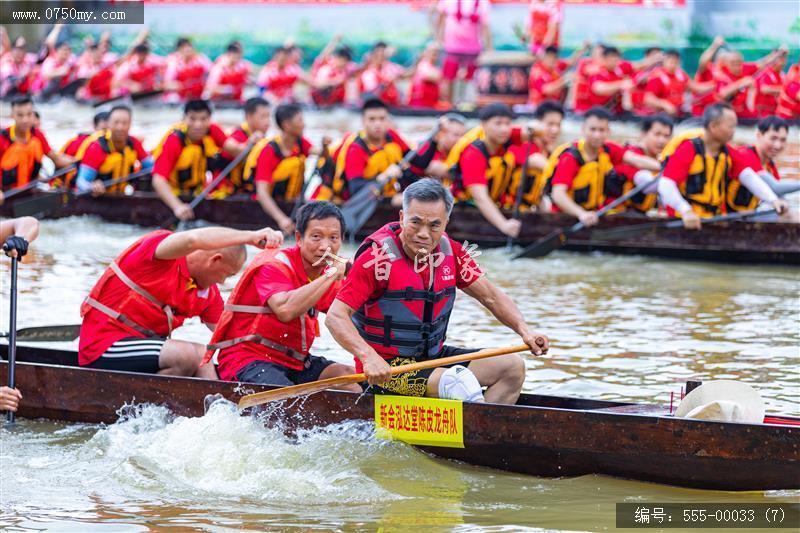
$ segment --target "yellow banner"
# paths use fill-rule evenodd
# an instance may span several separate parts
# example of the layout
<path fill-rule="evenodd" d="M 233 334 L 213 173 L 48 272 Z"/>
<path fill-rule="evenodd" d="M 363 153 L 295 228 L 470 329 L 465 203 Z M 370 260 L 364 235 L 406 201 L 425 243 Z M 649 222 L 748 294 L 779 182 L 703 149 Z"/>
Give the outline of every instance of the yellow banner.
<path fill-rule="evenodd" d="M 382 395 L 375 395 L 375 420 L 378 436 L 382 438 L 399 440 L 410 444 L 432 446 L 463 448 L 463 406 L 461 401 L 434 398 Z"/>

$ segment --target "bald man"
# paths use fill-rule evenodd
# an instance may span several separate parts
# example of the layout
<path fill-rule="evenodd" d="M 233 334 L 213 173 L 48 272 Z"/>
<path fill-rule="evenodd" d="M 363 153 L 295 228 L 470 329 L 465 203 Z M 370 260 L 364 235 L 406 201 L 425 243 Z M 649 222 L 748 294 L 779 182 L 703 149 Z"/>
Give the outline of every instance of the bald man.
<path fill-rule="evenodd" d="M 93 288 L 81 308 L 82 322 L 79 351 L 79 365 L 93 368 L 218 379 L 212 365 L 206 365 L 199 370 L 205 346 L 197 343 L 170 339 L 171 333 L 188 318 L 197 316 L 213 331 L 224 307 L 217 285 L 240 271 L 246 259 L 245 244 L 261 248 L 281 246 L 283 233 L 267 228 L 256 231 L 242 231 L 218 227 L 209 227 L 177 233 L 161 230 L 146 234 L 116 258 Z"/>

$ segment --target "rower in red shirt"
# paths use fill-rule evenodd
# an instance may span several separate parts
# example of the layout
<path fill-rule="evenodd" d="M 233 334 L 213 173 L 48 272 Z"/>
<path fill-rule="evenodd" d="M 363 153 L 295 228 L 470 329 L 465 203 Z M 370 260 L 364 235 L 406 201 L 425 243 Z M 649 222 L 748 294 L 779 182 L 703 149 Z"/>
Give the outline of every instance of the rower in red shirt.
<path fill-rule="evenodd" d="M 702 117 L 706 107 L 719 101 L 718 86 L 716 75 L 717 66 L 715 63 L 715 59 L 720 49 L 725 43 L 724 39 L 720 36 L 717 36 L 709 47 L 701 54 L 694 77 L 695 87 L 692 91 L 692 101 L 691 112 L 694 117 Z"/>
<path fill-rule="evenodd" d="M 408 145 L 398 133 L 390 128 L 390 117 L 387 105 L 381 100 L 374 98 L 366 101 L 362 107 L 362 117 L 363 131 L 348 135 L 339 148 L 333 182 L 333 193 L 339 198 L 346 200 L 356 193 L 372 179 L 385 184 L 383 191 L 385 198 L 392 198 L 396 192 L 395 184 L 402 174 L 399 164 L 409 149 Z"/>
<path fill-rule="evenodd" d="M 7 98 L 11 98 L 18 95 L 23 95 L 28 93 L 35 76 L 36 68 L 36 55 L 26 51 L 24 38 L 20 37 L 15 42 L 10 51 L 0 56 L 0 97 Z"/>
<path fill-rule="evenodd" d="M 273 104 L 294 102 L 295 98 L 294 93 L 294 86 L 299 81 L 309 82 L 309 79 L 298 64 L 292 62 L 289 47 L 280 47 L 275 52 L 271 60 L 265 64 L 258 75 L 257 84 L 265 98 Z"/>
<path fill-rule="evenodd" d="M 164 85 L 167 92 L 164 97 L 165 101 L 172 102 L 184 102 L 188 100 L 201 98 L 207 75 L 211 67 L 211 61 L 205 56 L 197 52 L 188 38 L 179 38 L 176 44 L 176 51 L 168 57 L 164 80 Z"/>
<path fill-rule="evenodd" d="M 389 106 L 398 106 L 400 102 L 400 94 L 395 82 L 409 76 L 410 72 L 400 65 L 390 61 L 387 52 L 388 45 L 384 42 L 380 41 L 374 45 L 358 78 L 359 94 L 363 96 L 368 95 L 381 100 Z"/>
<path fill-rule="evenodd" d="M 437 43 L 430 43 L 423 52 L 419 60 L 411 70 L 411 82 L 409 96 L 408 105 L 412 107 L 435 108 L 439 106 L 440 98 L 440 86 L 442 79 L 442 70 L 437 66 L 440 49 Z"/>
<path fill-rule="evenodd" d="M 566 98 L 567 88 L 573 77 L 565 73 L 578 62 L 580 57 L 584 52 L 586 48 L 581 48 L 567 60 L 562 60 L 558 58 L 559 50 L 556 46 L 548 46 L 540 57 L 531 67 L 529 78 L 529 92 L 528 105 L 536 106 L 547 100 L 563 103 Z"/>
<path fill-rule="evenodd" d="M 529 48 L 532 55 L 536 56 L 540 55 L 549 47 L 558 47 L 560 39 L 560 28 L 563 17 L 563 9 L 561 4 L 561 0 L 531 0 L 529 8 L 528 33 Z"/>
<path fill-rule="evenodd" d="M 645 105 L 645 97 L 647 84 L 659 68 L 663 62 L 664 54 L 661 48 L 657 47 L 650 47 L 645 50 L 645 55 L 643 59 L 637 62 L 622 60 L 620 65 L 625 75 L 629 77 L 634 84 L 625 99 L 629 98 L 630 110 L 636 115 L 648 114 L 649 110 Z"/>
<path fill-rule="evenodd" d="M 647 83 L 644 96 L 645 114 L 664 113 L 672 117 L 682 116 L 686 90 L 697 92 L 710 89 L 710 85 L 700 83 L 692 79 L 681 67 L 681 62 L 680 52 L 673 50 L 669 50 L 664 53 L 663 65 L 654 72 Z M 712 80 L 711 86 L 715 85 Z"/>
<path fill-rule="evenodd" d="M 738 118 L 755 118 L 755 110 L 747 107 L 747 95 L 754 82 L 753 76 L 758 69 L 757 63 L 744 63 L 741 53 L 735 51 L 728 51 L 719 55 L 719 67 L 716 72 L 716 76 L 719 86 L 718 90 L 721 100 L 730 102 Z"/>
<path fill-rule="evenodd" d="M 458 201 L 472 201 L 487 221 L 505 235 L 512 237 L 518 236 L 522 225 L 518 219 L 506 218 L 500 209 L 505 200 L 515 167 L 522 165 L 523 161 L 518 160 L 516 154 L 510 148 L 514 145 L 519 145 L 530 140 L 528 132 L 512 125 L 514 115 L 510 107 L 504 104 L 496 103 L 484 106 L 479 112 L 480 125 L 467 132 L 451 150 L 447 163 L 450 167 L 453 181 L 452 189 Z"/>
<path fill-rule="evenodd" d="M 66 141 L 60 150 L 61 153 L 71 156 L 76 156 L 80 148 L 84 143 L 93 133 L 97 133 L 105 130 L 108 126 L 108 122 L 109 112 L 105 111 L 94 114 L 93 119 L 93 132 L 81 132 Z"/>
<path fill-rule="evenodd" d="M 668 116 L 661 113 L 643 118 L 641 125 L 641 134 L 638 143 L 625 145 L 626 150 L 636 154 L 657 160 L 671 138 L 675 122 Z M 654 175 L 650 170 L 644 170 L 625 162 L 615 165 L 614 170 L 619 176 L 625 179 L 622 191 L 624 193 L 633 188 L 653 181 Z M 657 205 L 657 182 L 636 195 L 627 202 L 627 207 L 646 214 Z"/>
<path fill-rule="evenodd" d="M 776 115 L 787 120 L 795 120 L 800 119 L 800 63 L 796 63 L 790 67 L 789 71 L 785 76 L 783 86 L 779 97 L 776 111 Z"/>
<path fill-rule="evenodd" d="M 567 97 L 569 101 L 568 107 L 572 108 L 577 113 L 583 113 L 592 107 L 590 84 L 590 80 L 599 70 L 603 60 L 604 45 L 597 43 L 592 47 L 590 57 L 581 59 L 578 62 L 572 88 L 572 94 Z"/>
<path fill-rule="evenodd" d="M 754 86 L 748 93 L 747 107 L 755 111 L 756 116 L 761 117 L 765 117 L 774 114 L 778 104 L 778 98 L 781 92 L 784 82 L 784 77 L 783 70 L 786 66 L 788 55 L 788 50 L 782 47 L 770 66 L 764 68 L 760 73 L 755 76 Z"/>
<path fill-rule="evenodd" d="M 117 96 L 147 92 L 157 90 L 161 85 L 161 79 L 163 74 L 165 62 L 163 58 L 151 53 L 148 43 L 143 43 L 134 47 L 131 56 L 124 61 L 116 71 L 112 80 L 112 95 Z"/>
<path fill-rule="evenodd" d="M 229 44 L 225 52 L 215 63 L 210 70 L 203 93 L 204 98 L 213 101 L 226 101 L 241 102 L 244 89 L 248 82 L 252 67 L 250 63 L 243 59 L 243 51 L 240 43 L 234 42 Z"/>
<path fill-rule="evenodd" d="M 600 65 L 596 73 L 589 80 L 590 95 L 589 100 L 592 106 L 604 106 L 614 114 L 620 114 L 631 109 L 630 92 L 634 85 L 631 79 L 620 64 L 621 56 L 620 51 L 615 47 L 605 47 Z"/>
<path fill-rule="evenodd" d="M 42 64 L 39 70 L 37 79 L 32 88 L 32 92 L 40 95 L 44 98 L 52 96 L 72 82 L 75 74 L 75 65 L 76 59 L 68 42 L 65 41 L 58 44 Z"/>
<path fill-rule="evenodd" d="M 183 202 L 180 197 L 199 193 L 205 187 L 208 178 L 207 174 L 221 169 L 224 164 L 220 156 L 221 149 L 232 155 L 238 155 L 246 146 L 227 137 L 223 130 L 216 124 L 211 122 L 211 107 L 206 100 L 191 100 L 184 105 L 184 120 L 170 129 L 153 152 L 155 159 L 152 182 L 153 188 L 162 200 L 180 220 L 189 220 L 195 217 L 188 203 Z M 252 132 L 251 137 L 257 142 L 263 135 L 259 132 Z"/>
<path fill-rule="evenodd" d="M 197 343 L 170 339 L 173 330 L 181 326 L 186 319 L 198 316 L 213 332 L 223 310 L 223 302 L 217 285 L 240 271 L 246 259 L 245 245 L 276 247 L 282 242 L 282 235 L 268 228 L 256 231 L 241 231 L 218 227 L 210 227 L 176 233 L 160 230 L 147 234 L 132 244 L 115 259 L 94 286 L 81 307 L 82 322 L 78 357 L 80 366 L 103 369 L 202 377 L 217 379 L 212 367 L 204 367 L 198 371 L 205 349 Z"/>
<path fill-rule="evenodd" d="M 344 103 L 346 98 L 346 86 L 349 76 L 355 72 L 356 68 L 352 61 L 352 52 L 345 46 L 340 46 L 334 50 L 330 56 L 323 56 L 317 60 L 312 68 L 311 95 L 313 102 L 318 106 L 330 106 Z"/>
<path fill-rule="evenodd" d="M 44 133 L 34 125 L 35 118 L 32 100 L 27 96 L 18 96 L 11 102 L 11 115 L 14 121 L 12 125 L 0 131 L 0 170 L 2 174 L 2 191 L 23 186 L 39 177 L 42 158 L 46 156 L 54 162 L 57 167 L 63 167 L 71 164 L 75 161 L 73 157 L 55 152 L 50 146 Z M 0 205 L 3 200 L 2 192 L 0 192 Z"/>
<path fill-rule="evenodd" d="M 107 188 L 104 182 L 123 178 L 132 174 L 136 171 L 152 168 L 154 160 L 143 147 L 141 141 L 129 134 L 132 120 L 131 108 L 122 105 L 113 107 L 109 113 L 107 130 L 92 135 L 86 144 L 79 149 L 78 156 L 80 163 L 75 186 L 80 193 L 90 191 L 96 196 L 107 192 L 121 193 L 127 188 L 127 183 L 120 183 Z"/>
<path fill-rule="evenodd" d="M 290 386 L 355 373 L 352 366 L 334 362 L 311 353 L 314 341 L 320 334 L 318 315 L 327 311 L 339 290 L 346 271 L 347 261 L 337 256 L 344 236 L 343 218 L 338 208 L 327 202 L 311 202 L 303 206 L 297 213 L 296 245 L 279 251 L 267 250 L 256 256 L 242 275 L 225 305 L 225 310 L 208 347 L 205 360 L 215 362 L 220 379 L 269 385 Z M 363 390 L 356 383 L 341 388 L 355 393 Z"/>
<path fill-rule="evenodd" d="M 574 216 L 587 226 L 592 226 L 598 223 L 596 211 L 609 203 L 621 195 L 625 180 L 615 172 L 614 167 L 623 163 L 652 172 L 658 172 L 662 166 L 655 159 L 635 153 L 618 144 L 608 140 L 610 135 L 609 123 L 612 115 L 605 109 L 597 107 L 589 110 L 584 116 L 582 127 L 583 137 L 577 142 L 562 146 L 553 153 L 545 171 L 545 177 L 551 180 L 553 208 L 555 212 L 564 212 Z"/>
<path fill-rule="evenodd" d="M 514 354 L 473 361 L 467 365 L 419 371 L 391 377 L 391 367 L 423 360 L 467 353 L 475 350 L 445 345 L 447 330 L 458 288 L 479 301 L 495 318 L 518 334 L 534 355 L 546 354 L 550 346 L 547 336 L 530 330 L 525 319 L 511 299 L 488 279 L 468 250 L 445 233 L 453 204 L 453 196 L 436 180 L 428 178 L 416 182 L 406 189 L 399 221 L 390 223 L 368 237 L 359 247 L 354 264 L 326 316 L 326 325 L 337 342 L 355 357 L 356 371 L 363 371 L 373 392 L 511 404 L 517 401 L 525 376 L 525 360 Z"/>
<path fill-rule="evenodd" d="M 737 176 L 746 168 L 750 168 L 780 197 L 800 190 L 800 184 L 795 180 L 787 180 L 781 181 L 779 171 L 774 161 L 786 148 L 789 129 L 789 123 L 783 119 L 773 115 L 761 119 L 757 124 L 756 139 L 754 144 L 743 146 L 736 148 L 741 156 L 734 159 L 732 173 Z M 729 211 L 753 210 L 758 204 L 758 199 L 747 189 L 743 187 L 728 187 L 727 206 Z M 783 219 L 787 221 L 798 221 L 796 212 L 790 211 Z"/>
<path fill-rule="evenodd" d="M 402 177 L 398 180 L 401 190 L 405 190 L 410 184 L 423 177 L 435 177 L 449 186 L 450 171 L 447 161 L 450 151 L 466 132 L 466 118 L 456 113 L 447 113 L 439 118 L 439 125 L 435 135 L 431 138 L 424 140 L 417 148 L 414 155 L 409 162 L 408 168 L 403 171 Z"/>
<path fill-rule="evenodd" d="M 249 142 L 253 133 L 258 132 L 262 139 L 269 129 L 271 121 L 269 102 L 261 97 L 248 98 L 244 105 L 244 121 L 231 132 L 229 138 L 243 146 Z M 245 160 L 238 164 L 223 181 L 213 193 L 215 199 L 223 198 L 233 194 L 246 194 L 251 195 L 255 193 L 255 185 L 251 176 L 245 177 Z M 236 157 L 222 149 L 221 156 L 224 167 Z M 255 146 L 259 139 L 255 139 L 254 146 Z"/>

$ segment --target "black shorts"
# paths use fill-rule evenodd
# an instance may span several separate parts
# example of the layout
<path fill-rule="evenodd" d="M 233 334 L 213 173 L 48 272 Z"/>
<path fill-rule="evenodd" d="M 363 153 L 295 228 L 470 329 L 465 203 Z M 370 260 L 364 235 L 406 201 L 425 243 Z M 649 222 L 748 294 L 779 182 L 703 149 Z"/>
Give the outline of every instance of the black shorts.
<path fill-rule="evenodd" d="M 238 381 L 265 385 L 288 386 L 316 381 L 324 370 L 334 362 L 319 356 L 308 355 L 303 370 L 294 370 L 279 364 L 265 361 L 254 361 L 243 368 L 235 375 Z"/>
<path fill-rule="evenodd" d="M 167 339 L 162 337 L 151 337 L 147 338 L 135 337 L 130 337 L 114 342 L 101 357 L 86 366 L 90 368 L 145 373 L 157 373 L 160 369 L 160 353 Z"/>
<path fill-rule="evenodd" d="M 389 382 L 381 386 L 369 386 L 366 382 L 362 384 L 366 392 L 377 394 L 391 394 L 420 397 L 425 396 L 429 379 L 435 368 L 427 369 L 404 373 L 393 376 Z M 476 352 L 481 348 L 461 348 L 445 345 L 436 359 Z M 425 361 L 429 359 L 417 359 L 409 357 L 399 356 L 386 361 L 393 367 Z M 439 368 L 448 368 L 456 364 L 444 365 Z M 469 367 L 469 362 L 457 363 Z"/>

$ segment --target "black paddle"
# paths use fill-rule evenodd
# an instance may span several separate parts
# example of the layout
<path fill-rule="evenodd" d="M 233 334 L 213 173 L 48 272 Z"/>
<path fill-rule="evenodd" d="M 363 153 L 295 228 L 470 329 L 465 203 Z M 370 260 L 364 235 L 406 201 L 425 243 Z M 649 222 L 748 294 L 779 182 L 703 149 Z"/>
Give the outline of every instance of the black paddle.
<path fill-rule="evenodd" d="M 383 196 L 382 192 L 385 183 L 374 180 L 370 180 L 358 191 L 342 206 L 341 210 L 345 223 L 348 232 L 352 238 L 363 226 L 370 218 L 375 211 Z M 409 150 L 398 165 L 402 168 L 406 167 L 417 154 L 417 149 Z M 431 142 L 440 129 L 441 124 L 437 123 L 436 127 L 432 130 L 428 138 Z"/>
<path fill-rule="evenodd" d="M 652 223 L 629 225 L 624 226 L 624 227 L 593 231 L 591 237 L 591 241 L 601 241 L 619 239 L 640 235 L 666 229 L 683 228 L 683 220 L 674 220 L 661 221 Z M 776 213 L 775 209 L 760 211 L 755 210 L 715 216 L 701 220 L 703 225 L 719 222 L 742 220 L 754 216 L 759 216 L 768 215 Z"/>
<path fill-rule="evenodd" d="M 529 141 L 526 147 L 525 158 L 522 166 L 520 178 L 515 197 L 515 201 L 513 206 L 512 219 L 518 220 L 520 215 L 520 208 L 523 195 L 528 183 L 528 178 L 527 174 L 528 168 L 528 158 L 530 157 L 531 145 L 533 141 L 532 130 L 529 134 Z M 508 235 L 506 246 L 506 251 L 509 252 L 512 250 L 515 238 Z"/>
<path fill-rule="evenodd" d="M 133 102 L 140 100 L 149 98 L 160 95 L 165 91 L 162 89 L 155 89 L 153 90 L 143 91 L 135 93 L 122 95 L 99 101 L 93 104 L 93 107 L 97 108 L 119 100 L 129 100 Z"/>
<path fill-rule="evenodd" d="M 79 337 L 81 325 L 76 323 L 75 325 L 64 325 L 44 326 L 24 328 L 16 331 L 16 340 L 23 342 L 69 342 L 73 341 Z M 10 338 L 10 333 L 0 333 L 0 337 Z"/>
<path fill-rule="evenodd" d="M 543 238 L 527 246 L 521 251 L 513 256 L 512 259 L 529 258 L 535 258 L 542 257 L 563 246 L 566 242 L 569 236 L 581 230 L 585 227 L 585 223 L 579 222 L 568 228 L 563 228 L 555 230 Z M 598 218 L 602 217 L 612 210 L 659 180 L 661 176 L 660 172 L 654 179 L 635 187 L 596 212 Z"/>
<path fill-rule="evenodd" d="M 16 341 L 17 342 L 16 322 L 17 304 L 17 281 L 18 261 L 18 257 L 11 257 L 10 305 L 9 316 L 8 371 L 8 387 L 14 390 L 15 386 Z M 15 420 L 15 416 L 14 412 L 9 410 L 7 413 L 7 424 L 14 424 Z M 8 252 L 8 246 L 4 244 L 3 249 Z"/>
<path fill-rule="evenodd" d="M 65 206 L 75 199 L 86 196 L 91 194 L 91 191 L 87 191 L 76 193 L 69 191 L 55 191 L 50 193 L 46 193 L 30 199 L 16 202 L 13 206 L 14 216 L 17 217 L 25 216 L 42 215 L 54 210 Z M 107 188 L 123 183 L 136 180 L 148 175 L 152 172 L 149 168 L 119 178 L 103 181 L 103 185 Z"/>
<path fill-rule="evenodd" d="M 4 200 L 6 200 L 34 188 L 40 184 L 46 184 L 54 179 L 74 170 L 77 166 L 77 163 L 73 163 L 53 173 L 53 174 L 42 179 L 35 179 L 20 187 L 14 188 L 4 193 Z"/>
<path fill-rule="evenodd" d="M 212 192 L 249 153 L 255 143 L 251 139 L 244 148 L 222 171 L 204 190 L 190 202 L 189 207 L 193 210 L 201 203 L 205 200 L 208 195 Z M 174 214 L 159 226 L 163 229 L 172 227 L 180 220 Z"/>

